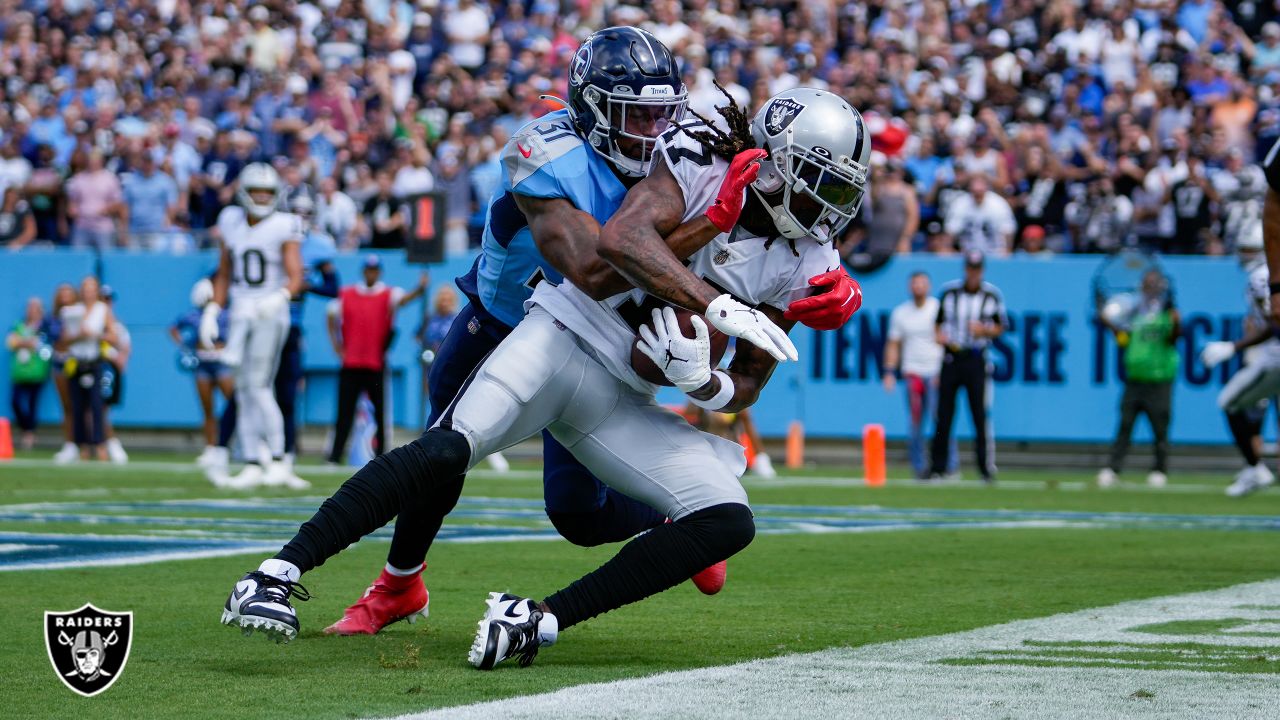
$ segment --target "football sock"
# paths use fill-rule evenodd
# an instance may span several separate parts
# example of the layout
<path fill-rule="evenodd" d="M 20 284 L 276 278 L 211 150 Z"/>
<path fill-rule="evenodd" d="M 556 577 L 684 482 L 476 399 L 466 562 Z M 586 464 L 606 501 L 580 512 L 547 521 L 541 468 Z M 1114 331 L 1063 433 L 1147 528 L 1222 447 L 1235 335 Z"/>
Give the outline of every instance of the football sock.
<path fill-rule="evenodd" d="M 1235 443 L 1247 465 L 1253 466 L 1258 464 L 1259 458 L 1253 443 L 1253 438 L 1260 431 L 1260 424 L 1254 420 L 1245 412 L 1227 413 L 1228 424 Z"/>
<path fill-rule="evenodd" d="M 460 480 L 470 458 L 470 448 L 465 438 L 455 431 L 435 427 L 413 441 L 376 458 L 359 470 L 322 504 L 313 517 L 302 525 L 296 535 L 275 557 L 292 563 L 305 572 L 317 566 L 369 533 L 383 526 L 405 507 L 418 507 L 424 498 L 444 496 L 456 498 L 461 490 Z M 412 567 L 414 563 L 392 562 L 396 567 Z"/>
<path fill-rule="evenodd" d="M 274 558 L 262 562 L 259 567 L 259 571 L 279 579 L 296 582 L 300 579 L 301 571 L 297 566 L 289 562 Z"/>
<path fill-rule="evenodd" d="M 446 516 L 452 511 L 458 500 L 465 481 L 465 475 L 460 474 L 450 482 L 435 484 L 426 491 L 415 504 L 401 508 L 397 518 L 387 558 L 389 567 L 404 568 L 422 566 L 431 545 L 438 533 Z"/>
<path fill-rule="evenodd" d="M 599 568 L 545 599 L 545 603 L 558 620 L 559 629 L 564 629 L 590 618 L 666 590 L 689 579 L 695 574 L 745 548 L 754 537 L 755 529 L 750 508 L 739 503 L 725 503 L 694 512 L 675 522 L 660 525 L 625 544 L 616 556 Z"/>
<path fill-rule="evenodd" d="M 424 568 L 424 564 L 419 564 L 413 567 L 413 569 L 403 569 L 395 567 L 391 564 L 387 563 L 384 569 L 389 574 L 398 577 L 409 577 L 420 573 Z"/>

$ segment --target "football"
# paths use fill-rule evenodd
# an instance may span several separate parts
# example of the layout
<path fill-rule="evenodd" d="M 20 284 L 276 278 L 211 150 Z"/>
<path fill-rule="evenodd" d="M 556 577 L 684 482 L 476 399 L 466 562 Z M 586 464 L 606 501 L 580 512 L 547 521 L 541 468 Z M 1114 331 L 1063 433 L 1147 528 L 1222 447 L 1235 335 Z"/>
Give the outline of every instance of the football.
<path fill-rule="evenodd" d="M 648 382 L 664 386 L 673 386 L 662 371 L 638 348 L 639 335 L 633 342 L 631 353 L 631 363 L 633 368 L 641 378 Z M 728 347 L 729 336 L 717 330 L 708 321 L 707 326 L 711 348 L 711 365 L 713 369 L 718 366 Z M 687 337 L 694 337 L 694 331 L 691 320 L 695 313 L 676 306 L 674 309 L 682 332 Z M 645 324 L 652 324 L 651 320 Z"/>

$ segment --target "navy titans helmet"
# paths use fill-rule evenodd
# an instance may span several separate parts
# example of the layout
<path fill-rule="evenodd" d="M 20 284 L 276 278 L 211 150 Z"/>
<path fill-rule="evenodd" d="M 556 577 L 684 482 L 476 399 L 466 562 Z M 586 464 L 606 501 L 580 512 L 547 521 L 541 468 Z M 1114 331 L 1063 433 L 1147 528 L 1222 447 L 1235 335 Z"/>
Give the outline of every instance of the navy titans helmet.
<path fill-rule="evenodd" d="M 575 128 L 593 150 L 612 162 L 621 173 L 635 177 L 645 176 L 657 137 L 671 124 L 681 119 L 687 104 L 687 91 L 681 79 L 676 61 L 670 50 L 650 33 L 634 27 L 621 26 L 603 29 L 589 36 L 581 45 L 570 64 L 568 106 L 574 117 Z"/>

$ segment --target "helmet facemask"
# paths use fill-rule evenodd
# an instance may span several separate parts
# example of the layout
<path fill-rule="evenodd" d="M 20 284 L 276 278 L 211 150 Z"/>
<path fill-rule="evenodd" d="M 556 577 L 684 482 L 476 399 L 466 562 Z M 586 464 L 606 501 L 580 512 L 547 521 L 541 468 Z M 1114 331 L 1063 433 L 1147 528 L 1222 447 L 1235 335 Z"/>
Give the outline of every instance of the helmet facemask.
<path fill-rule="evenodd" d="M 794 144 L 794 131 L 788 127 L 782 148 L 770 149 L 770 156 L 761 163 L 760 179 L 753 183 L 752 188 L 771 216 L 779 233 L 792 241 L 809 235 L 822 244 L 828 242 L 855 217 L 865 196 L 869 171 L 867 167 L 846 156 L 833 159 L 824 148 L 803 148 Z M 781 203 L 776 201 L 781 192 Z"/>
<path fill-rule="evenodd" d="M 586 139 L 593 150 L 612 162 L 623 174 L 633 177 L 646 176 L 658 137 L 670 127 L 682 120 L 687 104 L 687 94 L 682 86 L 678 89 L 665 85 L 650 85 L 642 87 L 638 96 L 625 87 L 617 87 L 613 93 L 593 85 L 584 89 L 583 96 L 596 120 Z M 620 138 L 637 143 L 640 150 L 638 158 L 626 153 L 619 145 Z"/>

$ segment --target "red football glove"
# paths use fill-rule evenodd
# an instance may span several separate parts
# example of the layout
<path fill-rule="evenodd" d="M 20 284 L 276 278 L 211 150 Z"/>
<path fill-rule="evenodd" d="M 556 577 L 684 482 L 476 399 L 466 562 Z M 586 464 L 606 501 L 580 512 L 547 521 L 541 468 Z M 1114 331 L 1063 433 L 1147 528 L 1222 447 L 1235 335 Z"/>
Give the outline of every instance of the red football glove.
<path fill-rule="evenodd" d="M 723 233 L 729 233 L 737 223 L 745 200 L 744 194 L 746 187 L 756 179 L 759 171 L 759 161 L 767 156 L 767 152 L 760 149 L 752 149 L 738 153 L 732 161 L 714 202 L 705 214 L 715 227 Z"/>
<path fill-rule="evenodd" d="M 809 281 L 809 285 L 816 288 L 827 288 L 823 292 L 791 302 L 784 314 L 785 319 L 796 321 L 816 330 L 834 330 L 843 326 L 862 305 L 862 294 L 859 284 L 840 267 L 812 277 Z"/>

